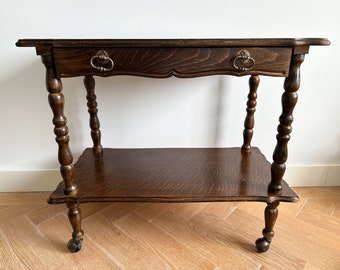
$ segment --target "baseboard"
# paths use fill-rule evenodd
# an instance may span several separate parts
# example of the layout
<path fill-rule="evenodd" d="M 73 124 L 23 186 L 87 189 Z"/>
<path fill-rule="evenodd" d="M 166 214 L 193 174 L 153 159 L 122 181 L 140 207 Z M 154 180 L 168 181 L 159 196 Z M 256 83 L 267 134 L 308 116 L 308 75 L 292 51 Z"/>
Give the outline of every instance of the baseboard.
<path fill-rule="evenodd" d="M 319 166 L 288 166 L 285 174 L 284 178 L 289 185 L 293 187 L 306 186 L 340 186 L 340 165 L 321 165 Z"/>
<path fill-rule="evenodd" d="M 31 192 L 46 191 L 50 191 L 54 190 L 59 182 L 62 181 L 59 170 L 32 170 L 28 171 L 0 171 L 0 192 Z"/>
<path fill-rule="evenodd" d="M 54 190 L 59 182 L 62 180 L 58 170 L 32 170 L 30 171 L 0 171 L 0 192 L 27 192 L 50 191 Z M 293 187 L 304 186 L 340 186 L 340 165 L 331 165 L 329 166 L 288 166 L 286 173 L 284 178 L 289 185 Z"/>

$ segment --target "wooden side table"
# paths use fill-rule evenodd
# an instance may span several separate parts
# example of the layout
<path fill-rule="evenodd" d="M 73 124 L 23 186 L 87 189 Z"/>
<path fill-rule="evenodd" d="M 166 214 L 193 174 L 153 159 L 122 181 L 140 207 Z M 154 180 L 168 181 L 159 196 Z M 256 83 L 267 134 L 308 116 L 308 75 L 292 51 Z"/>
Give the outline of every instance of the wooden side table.
<path fill-rule="evenodd" d="M 15 44 L 20 47 L 35 47 L 37 52 L 46 68 L 46 83 L 49 94 L 48 99 L 53 115 L 54 132 L 59 146 L 58 156 L 62 181 L 48 199 L 51 204 L 65 203 L 69 209 L 69 219 L 73 229 L 72 238 L 67 245 L 71 252 L 78 252 L 81 248 L 84 234 L 81 225 L 81 216 L 79 204 L 93 202 L 195 202 L 236 201 L 260 201 L 266 203 L 264 236 L 256 241 L 256 246 L 259 252 L 267 251 L 274 235 L 273 229 L 278 215 L 277 208 L 280 202 L 296 202 L 299 198 L 283 179 L 288 152 L 287 146 L 292 128 L 293 110 L 297 101 L 297 92 L 300 82 L 300 66 L 311 45 L 330 45 L 328 39 L 315 39 L 198 39 L 176 40 L 101 40 L 21 39 Z M 96 98 L 94 76 L 105 76 L 128 75 L 158 78 L 166 78 L 172 76 L 187 78 L 211 75 L 230 75 L 239 76 L 250 75 L 246 118 L 244 123 L 243 146 L 236 148 L 183 148 L 151 149 L 117 149 L 103 148 L 100 141 L 101 135 Z M 279 119 L 277 142 L 273 155 L 273 163 L 269 163 L 259 149 L 251 146 L 253 132 L 256 103 L 256 93 L 259 83 L 259 75 L 285 77 L 282 99 L 282 113 Z M 87 101 L 93 147 L 86 149 L 74 165 L 69 143 L 68 129 L 64 112 L 64 101 L 61 78 L 83 76 L 87 95 Z"/>

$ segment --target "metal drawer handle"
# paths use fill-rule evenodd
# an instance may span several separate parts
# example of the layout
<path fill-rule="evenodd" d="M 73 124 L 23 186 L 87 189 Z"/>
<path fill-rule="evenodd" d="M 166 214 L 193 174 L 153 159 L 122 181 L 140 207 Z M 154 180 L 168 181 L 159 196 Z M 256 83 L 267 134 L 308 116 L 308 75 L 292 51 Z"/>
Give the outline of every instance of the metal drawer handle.
<path fill-rule="evenodd" d="M 92 67 L 101 72 L 106 72 L 111 71 L 114 67 L 114 61 L 109 57 L 107 52 L 104 50 L 99 50 L 96 55 L 92 57 L 90 63 Z"/>
<path fill-rule="evenodd" d="M 238 70 L 241 71 L 246 71 L 251 70 L 254 68 L 255 64 L 255 59 L 251 57 L 250 58 L 250 53 L 246 50 L 241 50 L 235 58 L 233 62 L 233 67 Z"/>

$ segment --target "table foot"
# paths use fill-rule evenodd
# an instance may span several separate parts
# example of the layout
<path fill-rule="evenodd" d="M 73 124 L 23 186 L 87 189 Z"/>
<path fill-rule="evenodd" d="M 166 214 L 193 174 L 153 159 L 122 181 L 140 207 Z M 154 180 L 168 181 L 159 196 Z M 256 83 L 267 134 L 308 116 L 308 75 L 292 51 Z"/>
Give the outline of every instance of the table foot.
<path fill-rule="evenodd" d="M 256 243 L 256 247 L 258 251 L 259 252 L 265 252 L 269 249 L 271 241 L 270 240 L 263 237 L 264 238 L 260 238 L 256 240 L 255 245 Z"/>
<path fill-rule="evenodd" d="M 77 241 L 77 240 L 72 239 L 68 242 L 67 246 L 69 250 L 73 253 L 75 253 L 81 250 L 82 246 L 82 240 Z"/>

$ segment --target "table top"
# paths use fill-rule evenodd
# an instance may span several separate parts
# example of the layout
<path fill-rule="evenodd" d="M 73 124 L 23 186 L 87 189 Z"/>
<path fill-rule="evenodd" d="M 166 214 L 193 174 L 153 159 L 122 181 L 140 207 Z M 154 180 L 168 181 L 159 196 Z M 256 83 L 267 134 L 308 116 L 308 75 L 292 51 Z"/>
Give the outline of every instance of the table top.
<path fill-rule="evenodd" d="M 245 46 L 276 47 L 290 47 L 301 46 L 324 45 L 329 45 L 330 41 L 325 38 L 252 38 L 246 39 L 19 39 L 15 46 L 22 47 L 35 47 L 39 46 L 46 47 L 91 47 L 95 46 L 118 47 L 196 47 L 222 47 Z"/>

